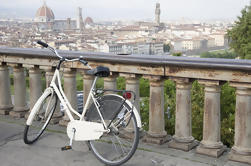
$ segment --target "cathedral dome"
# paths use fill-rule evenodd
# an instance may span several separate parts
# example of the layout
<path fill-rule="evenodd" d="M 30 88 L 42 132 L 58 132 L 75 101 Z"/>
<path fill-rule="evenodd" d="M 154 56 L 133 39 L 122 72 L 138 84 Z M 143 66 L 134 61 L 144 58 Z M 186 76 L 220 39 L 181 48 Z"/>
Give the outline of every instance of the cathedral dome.
<path fill-rule="evenodd" d="M 87 24 L 93 24 L 93 19 L 91 17 L 87 17 L 84 22 L 85 26 Z"/>
<path fill-rule="evenodd" d="M 37 22 L 53 22 L 55 17 L 54 18 L 54 14 L 53 12 L 46 4 L 45 2 L 43 5 L 43 6 L 38 9 L 36 13 L 35 20 Z"/>

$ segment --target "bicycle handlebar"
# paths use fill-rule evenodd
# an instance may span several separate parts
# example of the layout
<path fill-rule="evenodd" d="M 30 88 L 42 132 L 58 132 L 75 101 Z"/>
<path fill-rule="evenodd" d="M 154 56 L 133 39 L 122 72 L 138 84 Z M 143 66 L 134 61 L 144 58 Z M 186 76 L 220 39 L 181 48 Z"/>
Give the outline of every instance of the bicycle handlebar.
<path fill-rule="evenodd" d="M 48 44 L 43 42 L 39 40 L 38 39 L 37 44 L 38 44 L 46 48 L 47 48 L 57 55 L 58 58 L 59 56 L 60 60 L 61 60 L 69 62 L 78 61 L 85 65 L 87 65 L 91 70 L 91 68 L 88 64 L 88 62 L 84 60 L 82 56 L 81 56 L 78 58 L 72 59 L 68 59 L 61 56 L 60 56 L 56 50 L 57 49 L 53 49 L 55 48 L 49 46 Z"/>
<path fill-rule="evenodd" d="M 79 59 L 79 61 L 85 65 L 89 64 L 88 63 L 88 62 L 83 59 L 82 58 L 81 56 Z"/>
<path fill-rule="evenodd" d="M 38 39 L 37 44 L 38 44 L 46 48 L 48 47 L 48 44 L 43 42 L 39 40 Z"/>

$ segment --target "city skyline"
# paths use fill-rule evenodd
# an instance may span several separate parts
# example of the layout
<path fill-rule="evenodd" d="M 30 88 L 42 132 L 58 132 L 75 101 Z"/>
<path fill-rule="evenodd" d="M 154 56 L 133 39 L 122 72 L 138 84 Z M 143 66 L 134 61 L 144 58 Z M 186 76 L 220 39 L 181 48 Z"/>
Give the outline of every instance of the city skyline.
<path fill-rule="evenodd" d="M 92 1 L 83 1 L 75 0 L 71 1 L 61 0 L 47 0 L 46 2 L 49 7 L 53 10 L 56 19 L 61 19 L 69 17 L 74 18 L 76 17 L 76 11 L 77 7 L 81 7 L 83 10 L 83 17 L 89 16 L 93 18 L 98 21 L 107 20 L 105 21 L 124 20 L 154 20 L 154 13 L 155 5 L 158 1 L 160 3 L 161 13 L 161 21 L 172 20 L 183 18 L 192 19 L 202 20 L 219 19 L 236 19 L 237 16 L 240 15 L 241 11 L 245 6 L 249 4 L 250 0 L 242 0 L 238 1 L 234 0 L 220 0 L 222 1 L 212 0 L 203 1 L 201 0 L 192 0 L 188 1 L 184 0 L 169 1 L 161 0 L 156 1 L 156 0 L 147 1 L 141 0 L 130 0 L 124 1 L 120 0 Z M 43 2 L 42 0 L 22 0 L 21 2 L 18 0 L 6 1 L 8 0 L 0 0 L 1 4 L 0 11 L 0 18 L 34 18 L 36 12 L 39 7 L 42 6 Z"/>

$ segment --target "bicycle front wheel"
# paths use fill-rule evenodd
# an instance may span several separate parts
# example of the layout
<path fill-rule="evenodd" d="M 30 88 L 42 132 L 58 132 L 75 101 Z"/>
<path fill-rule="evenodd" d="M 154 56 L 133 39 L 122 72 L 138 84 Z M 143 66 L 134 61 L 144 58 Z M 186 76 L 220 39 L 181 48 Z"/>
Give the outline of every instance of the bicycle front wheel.
<path fill-rule="evenodd" d="M 134 114 L 131 110 L 130 106 L 126 103 L 123 104 L 123 99 L 115 95 L 105 95 L 99 100 L 100 108 L 101 113 L 106 123 L 107 124 L 110 131 L 108 133 L 104 133 L 100 139 L 96 140 L 88 141 L 88 145 L 96 157 L 102 162 L 107 165 L 115 166 L 120 165 L 128 161 L 132 157 L 136 150 L 138 145 L 139 139 L 139 129 L 137 126 L 137 122 Z M 87 112 L 87 120 L 97 122 L 101 122 L 100 116 L 97 114 L 97 110 L 93 104 Z M 115 116 L 116 114 L 115 118 L 111 118 Z"/>
<path fill-rule="evenodd" d="M 49 92 L 51 93 L 44 93 L 39 99 L 35 105 L 36 108 L 33 108 L 32 111 L 35 111 L 35 115 L 33 116 L 32 123 L 31 125 L 26 125 L 24 132 L 24 142 L 27 144 L 31 144 L 37 141 L 40 136 L 42 135 L 49 123 L 52 117 L 57 105 L 57 97 L 55 93 Z M 28 116 L 31 116 L 31 112 L 30 115 Z"/>

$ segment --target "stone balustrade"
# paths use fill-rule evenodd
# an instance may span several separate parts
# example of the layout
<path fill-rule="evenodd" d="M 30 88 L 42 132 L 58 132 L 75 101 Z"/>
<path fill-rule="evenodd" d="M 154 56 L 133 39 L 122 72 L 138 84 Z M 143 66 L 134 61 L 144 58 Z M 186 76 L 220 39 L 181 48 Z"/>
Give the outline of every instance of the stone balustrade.
<path fill-rule="evenodd" d="M 147 55 L 114 55 L 102 53 L 90 53 L 71 51 L 58 51 L 62 56 L 75 58 L 81 56 L 88 61 L 90 66 L 95 67 L 100 65 L 109 67 L 111 72 L 111 76 L 104 79 L 104 87 L 109 89 L 116 88 L 116 77 L 121 76 L 126 78 L 126 89 L 135 91 L 138 96 L 135 103 L 136 108 L 139 110 L 140 106 L 139 93 L 139 78 L 143 77 L 150 80 L 149 119 L 149 129 L 144 136 L 143 140 L 147 142 L 161 144 L 168 142 L 168 147 L 188 151 L 196 147 L 196 153 L 214 157 L 220 157 L 226 149 L 221 141 L 220 134 L 220 95 L 221 85 L 226 82 L 229 82 L 231 86 L 236 88 L 235 138 L 234 139 L 234 145 L 229 154 L 229 160 L 248 163 L 251 164 L 251 61 L 244 60 L 209 59 Z M 0 47 L 0 114 L 21 118 L 25 116 L 42 92 L 42 88 L 41 79 L 44 72 L 45 74 L 47 87 L 58 60 L 53 54 L 44 49 L 32 49 L 6 48 Z M 196 80 L 205 87 L 203 130 L 203 138 L 201 142 L 196 141 L 192 136 L 191 116 L 192 112 L 191 107 L 191 84 Z M 94 78 L 85 74 L 87 67 L 78 62 L 68 62 L 64 64 L 64 90 L 66 95 L 74 108 L 76 109 L 76 72 L 82 73 L 84 82 L 83 86 L 84 92 L 88 92 Z M 176 83 L 176 109 L 175 134 L 171 137 L 165 130 L 164 107 L 164 89 L 163 80 L 170 79 Z M 58 108 L 57 114 L 53 118 L 55 123 L 66 125 L 69 119 L 66 115 L 62 117 Z M 30 103 L 28 108 L 26 100 L 26 86 L 25 75 L 26 71 L 29 75 L 29 81 L 30 88 L 29 93 Z M 9 75 L 10 69 L 13 73 L 14 87 L 14 101 L 12 104 L 10 86 L 10 79 Z M 86 100 L 87 93 L 84 93 L 84 104 Z"/>

